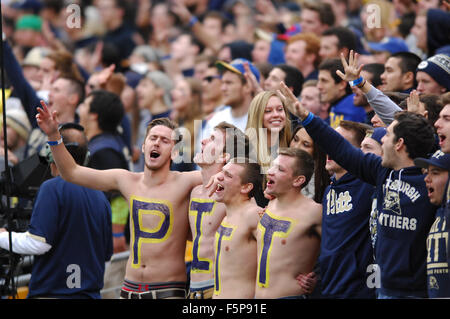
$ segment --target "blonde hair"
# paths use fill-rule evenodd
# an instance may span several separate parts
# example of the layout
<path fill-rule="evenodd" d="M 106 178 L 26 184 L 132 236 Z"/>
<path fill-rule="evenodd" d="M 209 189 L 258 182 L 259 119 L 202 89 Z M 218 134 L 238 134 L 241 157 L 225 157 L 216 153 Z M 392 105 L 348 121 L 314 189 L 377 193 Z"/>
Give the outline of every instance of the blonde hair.
<path fill-rule="evenodd" d="M 256 95 L 251 102 L 248 114 L 248 119 L 246 129 L 246 133 L 256 152 L 255 156 L 262 168 L 268 168 L 272 159 L 267 137 L 268 132 L 264 129 L 263 124 L 264 112 L 270 98 L 278 94 L 274 91 L 263 91 Z M 279 143 L 279 147 L 288 147 L 292 136 L 291 128 L 290 117 L 286 107 L 281 100 L 284 110 L 286 119 L 284 128 L 279 133 L 278 137 Z"/>

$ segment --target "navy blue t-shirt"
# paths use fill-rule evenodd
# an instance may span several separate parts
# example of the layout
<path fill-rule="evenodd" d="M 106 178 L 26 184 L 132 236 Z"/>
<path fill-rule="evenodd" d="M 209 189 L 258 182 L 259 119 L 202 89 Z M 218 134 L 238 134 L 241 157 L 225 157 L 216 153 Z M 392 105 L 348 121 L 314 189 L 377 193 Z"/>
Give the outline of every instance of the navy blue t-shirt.
<path fill-rule="evenodd" d="M 39 190 L 33 210 L 28 232 L 35 238 L 44 238 L 52 247 L 47 253 L 35 256 L 29 288 L 29 297 L 36 297 L 41 296 L 59 298 L 100 298 L 100 291 L 103 287 L 103 279 L 106 261 L 110 260 L 113 252 L 111 217 L 111 211 L 109 203 L 102 192 L 90 189 L 66 182 L 60 177 L 55 177 L 43 183 Z"/>

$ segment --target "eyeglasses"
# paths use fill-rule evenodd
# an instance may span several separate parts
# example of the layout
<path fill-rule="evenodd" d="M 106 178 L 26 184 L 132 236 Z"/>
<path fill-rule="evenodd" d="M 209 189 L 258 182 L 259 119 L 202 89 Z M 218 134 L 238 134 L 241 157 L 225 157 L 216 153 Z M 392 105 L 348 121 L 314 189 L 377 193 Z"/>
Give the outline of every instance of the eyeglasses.
<path fill-rule="evenodd" d="M 210 83 L 215 79 L 221 79 L 221 76 L 220 75 L 216 75 L 214 76 L 207 76 L 203 78 L 203 81 L 208 81 L 206 82 Z"/>

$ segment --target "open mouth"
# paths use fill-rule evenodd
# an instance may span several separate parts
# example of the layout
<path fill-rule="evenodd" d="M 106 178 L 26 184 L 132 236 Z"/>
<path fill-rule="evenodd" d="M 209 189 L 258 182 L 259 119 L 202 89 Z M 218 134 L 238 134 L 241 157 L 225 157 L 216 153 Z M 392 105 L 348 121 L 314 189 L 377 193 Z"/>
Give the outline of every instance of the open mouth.
<path fill-rule="evenodd" d="M 221 184 L 217 184 L 216 190 L 216 194 L 218 192 L 220 192 L 224 190 L 224 188 Z"/>
<path fill-rule="evenodd" d="M 442 145 L 446 139 L 446 136 L 444 135 L 439 135 L 439 144 Z"/>
<path fill-rule="evenodd" d="M 161 155 L 156 151 L 151 151 L 150 153 L 150 157 L 155 159 L 159 157 Z"/>
<path fill-rule="evenodd" d="M 271 186 L 275 183 L 274 182 L 272 179 L 268 179 L 266 186 L 267 184 L 267 186 Z"/>
<path fill-rule="evenodd" d="M 430 187 L 428 187 L 428 196 L 431 197 L 434 192 L 434 188 Z"/>

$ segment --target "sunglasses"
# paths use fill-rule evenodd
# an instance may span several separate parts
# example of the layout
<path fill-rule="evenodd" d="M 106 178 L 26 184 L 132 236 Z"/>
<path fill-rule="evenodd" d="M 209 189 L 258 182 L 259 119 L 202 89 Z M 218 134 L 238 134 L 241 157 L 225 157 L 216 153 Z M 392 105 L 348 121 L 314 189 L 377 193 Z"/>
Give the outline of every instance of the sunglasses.
<path fill-rule="evenodd" d="M 210 83 L 215 79 L 221 79 L 221 76 L 220 75 L 216 75 L 214 76 L 207 76 L 203 78 L 203 81 L 208 81 L 206 82 Z"/>

